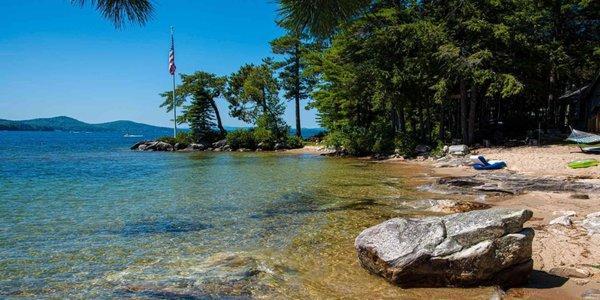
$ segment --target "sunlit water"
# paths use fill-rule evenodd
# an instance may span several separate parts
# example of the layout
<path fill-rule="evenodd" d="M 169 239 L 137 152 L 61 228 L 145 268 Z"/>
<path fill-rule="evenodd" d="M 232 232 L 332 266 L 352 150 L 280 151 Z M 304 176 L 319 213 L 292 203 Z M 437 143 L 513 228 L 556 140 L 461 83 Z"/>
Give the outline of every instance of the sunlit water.
<path fill-rule="evenodd" d="M 0 132 L 0 297 L 101 298 L 345 298 L 426 297 L 447 298 L 459 296 L 487 298 L 483 290 L 427 289 L 402 290 L 365 271 L 359 266 L 353 247 L 354 238 L 361 230 L 389 218 L 417 213 L 407 209 L 401 202 L 425 196 L 414 191 L 411 184 L 423 175 L 421 170 L 403 165 L 373 163 L 361 160 L 324 158 L 318 156 L 275 153 L 166 153 L 134 152 L 127 149 L 135 140 L 112 134 L 83 134 L 52 132 Z"/>

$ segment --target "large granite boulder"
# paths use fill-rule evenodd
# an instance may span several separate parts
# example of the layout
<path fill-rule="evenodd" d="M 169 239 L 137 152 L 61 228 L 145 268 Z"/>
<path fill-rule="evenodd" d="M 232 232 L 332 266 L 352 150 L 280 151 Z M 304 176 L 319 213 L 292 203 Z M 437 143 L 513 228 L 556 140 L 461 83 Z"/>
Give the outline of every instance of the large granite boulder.
<path fill-rule="evenodd" d="M 365 230 L 355 239 L 355 245 L 361 265 L 372 273 L 383 277 L 387 280 L 402 287 L 428 287 L 498 285 L 505 287 L 517 286 L 526 282 L 532 270 L 533 264 L 531 257 L 534 232 L 531 228 L 523 228 L 523 224 L 533 216 L 531 210 L 521 210 L 494 208 L 438 217 L 428 217 L 420 219 L 402 218 L 394 218 Z"/>

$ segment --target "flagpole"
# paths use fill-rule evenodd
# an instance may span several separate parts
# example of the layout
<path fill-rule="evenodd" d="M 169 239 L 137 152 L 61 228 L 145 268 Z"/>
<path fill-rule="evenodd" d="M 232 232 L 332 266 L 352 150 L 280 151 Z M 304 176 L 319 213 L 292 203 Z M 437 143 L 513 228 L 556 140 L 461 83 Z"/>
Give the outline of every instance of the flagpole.
<path fill-rule="evenodd" d="M 172 75 L 173 91 L 172 89 L 173 102 L 174 130 L 174 138 L 176 138 L 177 134 L 177 123 L 176 116 L 177 118 L 176 111 L 176 101 L 175 90 L 176 86 L 175 79 L 175 73 L 174 71 Z M 171 28 L 171 37 L 173 44 L 173 52 L 174 50 L 174 43 L 173 34 L 174 30 L 172 25 Z"/>

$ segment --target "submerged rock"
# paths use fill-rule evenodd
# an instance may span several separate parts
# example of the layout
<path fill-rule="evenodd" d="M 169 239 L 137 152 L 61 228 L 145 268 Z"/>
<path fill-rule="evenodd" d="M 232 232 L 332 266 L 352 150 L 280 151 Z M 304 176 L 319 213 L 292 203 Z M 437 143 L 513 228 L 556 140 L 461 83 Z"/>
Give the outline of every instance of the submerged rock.
<path fill-rule="evenodd" d="M 133 264 L 125 269 L 108 275 L 107 279 L 115 288 L 118 298 L 165 299 L 247 299 L 262 298 L 271 291 L 272 287 L 268 284 L 273 272 L 268 264 L 250 253 L 240 252 L 222 252 L 203 258 L 174 257 L 158 261 L 150 265 L 143 264 L 141 265 Z"/>
<path fill-rule="evenodd" d="M 532 212 L 528 210 L 500 209 L 489 209 L 456 214 L 440 217 L 430 217 L 421 219 L 399 218 L 392 219 L 365 230 L 356 238 L 355 245 L 361 265 L 372 273 L 383 277 L 387 280 L 402 287 L 432 287 L 455 286 L 499 285 L 505 287 L 520 285 L 526 282 L 532 270 L 533 264 L 531 257 L 534 232 L 531 228 L 523 228 L 523 224 L 532 217 Z"/>

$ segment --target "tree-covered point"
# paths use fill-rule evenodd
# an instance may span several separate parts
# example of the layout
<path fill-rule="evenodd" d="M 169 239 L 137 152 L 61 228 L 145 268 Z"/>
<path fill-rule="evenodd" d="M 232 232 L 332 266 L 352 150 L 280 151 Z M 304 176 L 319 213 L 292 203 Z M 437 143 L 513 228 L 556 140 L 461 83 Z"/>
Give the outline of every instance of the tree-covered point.
<path fill-rule="evenodd" d="M 294 1 L 281 1 L 283 22 L 295 24 L 297 30 L 328 41 L 329 47 L 313 54 L 307 68 L 319 75 L 320 81 L 312 94 L 321 124 L 330 131 L 329 143 L 345 147 L 354 154 L 391 151 L 395 148 L 408 149 L 418 143 L 435 144 L 458 139 L 469 144 L 487 140 L 500 143 L 507 138 L 523 138 L 528 129 L 564 128 L 568 123 L 566 104 L 558 101 L 558 96 L 575 86 L 583 86 L 597 74 L 600 60 L 600 3 L 596 1 L 564 0 L 554 1 L 516 0 L 436 1 L 369 1 L 353 7 L 345 1 L 333 1 L 348 9 L 338 12 L 320 13 L 331 5 L 330 1 L 317 2 L 305 7 Z"/>
<path fill-rule="evenodd" d="M 531 129 L 562 129 L 569 125 L 569 115 L 578 109 L 559 99 L 560 95 L 574 88 L 586 85 L 598 74 L 600 65 L 600 2 L 585 0 L 496 0 L 400 1 L 378 0 L 279 0 L 280 19 L 276 23 L 286 30 L 285 35 L 271 42 L 272 50 L 282 61 L 267 59 L 260 65 L 244 65 L 221 85 L 217 96 L 210 92 L 210 82 L 189 83 L 203 92 L 176 90 L 176 100 L 164 93 L 166 107 L 185 105 L 185 114 L 177 121 L 193 123 L 199 138 L 218 122 L 218 112 L 214 106 L 214 100 L 223 94 L 229 103 L 231 115 L 256 126 L 251 135 L 254 142 L 258 140 L 282 141 L 286 139 L 288 126 L 282 120 L 284 105 L 279 97 L 294 101 L 296 108 L 296 130 L 300 134 L 300 102 L 310 98 L 309 106 L 318 109 L 318 122 L 330 132 L 325 140 L 331 145 L 344 147 L 352 154 L 388 152 L 394 149 L 410 152 L 416 144 L 423 143 L 433 146 L 458 140 L 470 145 L 485 140 L 500 143 L 508 139 L 523 138 Z M 134 5 L 148 1 L 121 0 L 112 6 L 100 1 L 93 3 L 115 21 L 129 15 L 132 20 L 144 21 L 151 7 Z"/>

